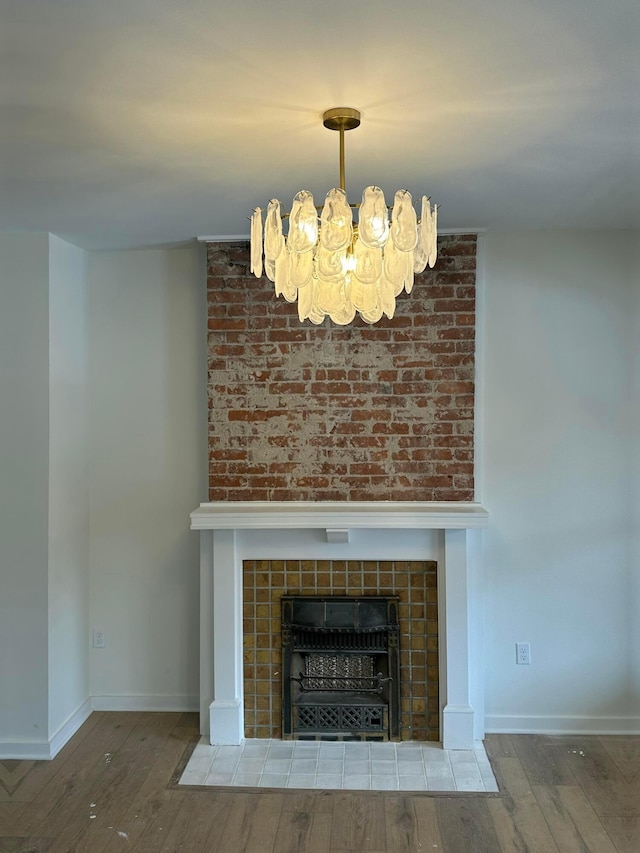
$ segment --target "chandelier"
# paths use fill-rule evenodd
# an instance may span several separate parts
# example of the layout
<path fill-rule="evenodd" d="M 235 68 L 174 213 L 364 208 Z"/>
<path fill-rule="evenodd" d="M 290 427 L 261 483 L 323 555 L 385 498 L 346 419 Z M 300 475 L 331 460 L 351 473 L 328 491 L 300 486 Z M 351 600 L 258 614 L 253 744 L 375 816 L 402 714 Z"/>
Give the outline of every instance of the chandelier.
<path fill-rule="evenodd" d="M 344 132 L 359 127 L 361 115 L 355 108 L 338 107 L 323 113 L 323 126 L 340 133 L 340 186 L 328 191 L 323 207 L 316 207 L 311 193 L 303 189 L 295 195 L 290 213 L 283 212 L 277 198 L 269 202 L 263 224 L 263 211 L 257 207 L 251 215 L 251 272 L 259 278 L 264 273 L 275 285 L 275 293 L 292 303 L 297 300 L 299 320 L 320 324 L 327 315 L 338 325 L 348 325 L 358 313 L 366 323 L 377 323 L 385 314 L 390 320 L 394 315 L 397 296 L 404 290 L 410 294 L 414 281 L 414 275 L 435 264 L 437 255 L 437 205 L 432 207 L 428 196 L 422 196 L 419 220 L 410 193 L 404 189 L 396 192 L 393 205 L 387 206 L 383 192 L 378 186 L 369 186 L 363 192 L 361 204 L 349 204 L 345 189 Z M 283 219 L 288 219 L 288 234 L 283 236 Z M 352 212 L 357 211 L 357 223 Z"/>

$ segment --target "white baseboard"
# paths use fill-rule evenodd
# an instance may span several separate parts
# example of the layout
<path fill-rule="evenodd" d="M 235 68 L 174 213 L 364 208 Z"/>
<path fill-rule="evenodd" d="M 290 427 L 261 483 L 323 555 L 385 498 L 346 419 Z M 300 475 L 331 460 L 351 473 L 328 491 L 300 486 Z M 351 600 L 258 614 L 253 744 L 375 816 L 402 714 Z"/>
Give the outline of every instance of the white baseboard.
<path fill-rule="evenodd" d="M 447 704 L 443 710 L 442 719 L 442 738 L 443 748 L 447 750 L 469 750 L 474 748 L 474 711 L 470 705 L 455 705 Z"/>
<path fill-rule="evenodd" d="M 49 760 L 53 757 L 51 753 L 50 745 L 48 741 L 0 741 L 0 760 Z"/>
<path fill-rule="evenodd" d="M 49 741 L 28 741 L 0 742 L 0 759 L 27 760 L 52 760 L 88 718 L 93 710 L 92 700 L 88 697 L 69 717 L 57 731 Z"/>
<path fill-rule="evenodd" d="M 640 734 L 640 717 L 624 716 L 606 716 L 602 717 L 590 716 L 559 716 L 495 715 L 488 714 L 485 718 L 485 730 L 487 734 L 539 734 L 562 735 L 578 734 L 593 735 L 635 735 Z"/>
<path fill-rule="evenodd" d="M 58 730 L 50 740 L 50 745 L 51 759 L 55 756 L 78 730 L 91 714 L 93 710 L 92 698 L 88 698 L 67 720 Z"/>
<path fill-rule="evenodd" d="M 199 711 L 199 695 L 181 694 L 176 695 L 168 694 L 146 694 L 136 695 L 96 695 L 92 696 L 93 709 L 97 711 L 140 711 L 151 712 L 155 711 L 178 712 L 186 712 Z"/>

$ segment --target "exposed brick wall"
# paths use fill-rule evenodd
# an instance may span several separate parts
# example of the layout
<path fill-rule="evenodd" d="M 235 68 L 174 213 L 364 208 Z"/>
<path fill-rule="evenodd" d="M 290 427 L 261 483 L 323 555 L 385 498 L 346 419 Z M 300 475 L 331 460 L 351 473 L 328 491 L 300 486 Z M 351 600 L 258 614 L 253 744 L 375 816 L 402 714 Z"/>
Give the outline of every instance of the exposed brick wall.
<path fill-rule="evenodd" d="M 474 497 L 473 466 L 474 363 L 476 235 L 440 237 L 437 267 L 417 276 L 412 293 L 399 296 L 395 318 L 369 326 L 358 318 L 348 327 L 338 327 L 326 319 L 320 327 L 298 321 L 296 306 L 275 297 L 272 282 L 250 275 L 247 242 L 208 244 L 209 500 L 339 500 L 469 501 Z"/>

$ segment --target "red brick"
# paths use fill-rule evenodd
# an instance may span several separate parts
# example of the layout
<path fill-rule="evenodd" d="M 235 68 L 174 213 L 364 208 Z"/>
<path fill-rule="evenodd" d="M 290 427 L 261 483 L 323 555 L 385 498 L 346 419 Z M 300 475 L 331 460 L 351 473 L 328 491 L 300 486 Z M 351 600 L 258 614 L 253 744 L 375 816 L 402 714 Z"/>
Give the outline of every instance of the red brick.
<path fill-rule="evenodd" d="M 301 342 L 307 340 L 307 331 L 303 328 L 296 329 L 291 329 L 275 330 L 269 335 L 269 339 L 274 342 Z"/>
<path fill-rule="evenodd" d="M 438 338 L 441 340 L 458 340 L 470 338 L 470 333 L 473 334 L 473 329 L 470 330 L 465 327 L 456 327 L 454 328 L 443 328 L 438 330 Z"/>
<path fill-rule="evenodd" d="M 472 394 L 474 390 L 474 383 L 470 381 L 446 381 L 444 382 L 438 382 L 435 387 L 437 392 L 448 394 Z"/>
<path fill-rule="evenodd" d="M 475 242 L 467 241 L 459 238 L 454 242 L 439 247 L 439 260 L 450 256 L 454 257 L 467 256 L 472 256 L 475 260 L 476 250 Z"/>
<path fill-rule="evenodd" d="M 246 460 L 248 455 L 246 450 L 238 449 L 225 449 L 211 449 L 209 452 L 209 461 L 220 460 L 229 461 Z"/>
<path fill-rule="evenodd" d="M 297 395 L 305 394 L 307 387 L 305 382 L 275 382 L 268 385 L 268 393 L 273 395 L 288 394 L 299 394 Z"/>
<path fill-rule="evenodd" d="M 472 280 L 469 282 L 455 287 L 455 297 L 459 299 L 471 299 L 475 300 L 475 287 L 473 283 L 474 274 L 468 273 L 457 274 L 457 278 L 461 279 L 466 276 Z"/>
<path fill-rule="evenodd" d="M 341 394 L 350 394 L 352 390 L 351 384 L 344 382 L 312 382 L 309 389 L 311 395 L 328 394 L 332 395 Z"/>
<path fill-rule="evenodd" d="M 296 470 L 298 466 L 298 462 L 279 462 L 275 463 L 270 463 L 268 466 L 268 470 L 269 474 L 285 473 L 289 473 Z"/>
<path fill-rule="evenodd" d="M 389 423 L 377 423 L 373 425 L 372 433 L 379 434 L 387 434 L 397 436 L 409 433 L 409 425 L 406 423 L 400 423 L 396 421 L 393 421 Z"/>
<path fill-rule="evenodd" d="M 353 434 L 362 433 L 364 430 L 364 425 L 359 423 L 348 422 L 336 424 L 332 429 L 332 434 Z"/>
<path fill-rule="evenodd" d="M 475 314 L 471 313 L 460 313 L 456 314 L 455 321 L 458 326 L 475 326 Z"/>
<path fill-rule="evenodd" d="M 383 436 L 377 435 L 356 435 L 351 438 L 350 442 L 351 446 L 359 448 L 384 448 L 383 452 L 387 454 L 387 441 Z"/>
<path fill-rule="evenodd" d="M 438 299 L 434 300 L 433 309 L 435 315 L 474 311 L 475 305 L 475 301 L 472 299 L 457 299 Z"/>
<path fill-rule="evenodd" d="M 388 421 L 392 418 L 393 413 L 388 410 L 382 409 L 372 409 L 367 407 L 367 408 L 356 409 L 351 412 L 351 419 L 354 421 L 373 421 L 377 422 Z"/>
<path fill-rule="evenodd" d="M 474 394 L 470 394 L 466 395 L 455 395 L 455 406 L 460 408 L 467 409 L 473 408 L 475 401 Z"/>
<path fill-rule="evenodd" d="M 387 472 L 385 466 L 368 463 L 354 463 L 350 465 L 350 475 L 374 475 L 385 476 Z"/>

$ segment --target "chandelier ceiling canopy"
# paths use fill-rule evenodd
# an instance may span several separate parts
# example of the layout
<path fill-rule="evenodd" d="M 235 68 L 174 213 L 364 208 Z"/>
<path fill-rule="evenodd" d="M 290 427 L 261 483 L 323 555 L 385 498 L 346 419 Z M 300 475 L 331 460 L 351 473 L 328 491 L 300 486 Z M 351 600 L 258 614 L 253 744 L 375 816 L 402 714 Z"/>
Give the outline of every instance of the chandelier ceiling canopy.
<path fill-rule="evenodd" d="M 408 190 L 396 191 L 393 206 L 387 206 L 383 192 L 378 186 L 369 186 L 364 190 L 361 204 L 349 204 L 345 189 L 344 133 L 360 126 L 361 112 L 352 108 L 338 106 L 323 113 L 323 126 L 340 133 L 340 186 L 328 191 L 323 207 L 316 207 L 311 193 L 303 189 L 295 195 L 290 213 L 283 212 L 277 198 L 269 202 L 263 224 L 263 211 L 256 207 L 251 217 L 251 271 L 259 278 L 264 273 L 275 285 L 275 293 L 293 303 L 297 298 L 299 320 L 320 324 L 327 315 L 335 324 L 348 325 L 359 314 L 366 323 L 375 323 L 385 315 L 391 319 L 394 315 L 397 296 L 403 291 L 411 293 L 415 274 L 436 263 L 437 251 L 437 206 L 432 206 L 427 196 L 422 196 L 419 220 Z M 288 235 L 283 234 L 283 219 L 288 219 Z"/>

